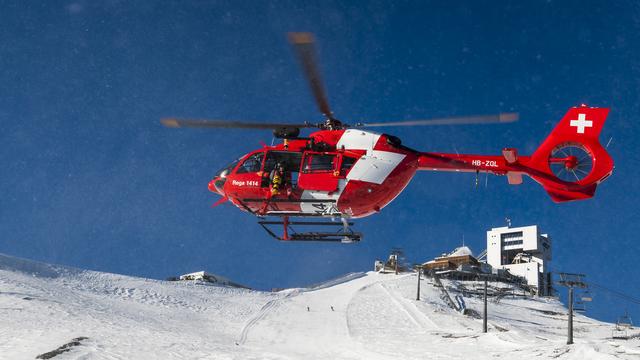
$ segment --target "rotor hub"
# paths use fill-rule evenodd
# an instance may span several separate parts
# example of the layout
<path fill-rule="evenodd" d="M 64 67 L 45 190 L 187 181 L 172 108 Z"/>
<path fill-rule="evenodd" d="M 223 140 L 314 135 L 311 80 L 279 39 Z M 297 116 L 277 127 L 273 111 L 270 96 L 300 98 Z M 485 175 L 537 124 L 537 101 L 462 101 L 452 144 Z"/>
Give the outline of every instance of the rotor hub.
<path fill-rule="evenodd" d="M 345 128 L 345 126 L 341 121 L 337 119 L 332 117 L 328 117 L 325 121 L 322 127 L 323 129 L 328 130 L 339 130 Z"/>
<path fill-rule="evenodd" d="M 578 159 L 576 156 L 570 155 L 572 156 L 567 157 L 564 161 L 565 168 L 569 170 L 573 170 L 573 169 L 577 168 L 578 163 Z"/>

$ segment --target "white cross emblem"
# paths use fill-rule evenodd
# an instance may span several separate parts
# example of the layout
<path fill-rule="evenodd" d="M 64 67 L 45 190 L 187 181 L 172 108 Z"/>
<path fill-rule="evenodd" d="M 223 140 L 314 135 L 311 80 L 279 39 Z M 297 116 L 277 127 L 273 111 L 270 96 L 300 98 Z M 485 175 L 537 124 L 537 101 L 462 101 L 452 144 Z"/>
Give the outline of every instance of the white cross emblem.
<path fill-rule="evenodd" d="M 578 120 L 571 120 L 570 122 L 570 126 L 578 128 L 577 129 L 577 133 L 584 134 L 586 126 L 587 127 L 591 127 L 593 126 L 593 122 L 589 120 L 585 120 L 586 116 L 586 114 L 578 114 Z"/>

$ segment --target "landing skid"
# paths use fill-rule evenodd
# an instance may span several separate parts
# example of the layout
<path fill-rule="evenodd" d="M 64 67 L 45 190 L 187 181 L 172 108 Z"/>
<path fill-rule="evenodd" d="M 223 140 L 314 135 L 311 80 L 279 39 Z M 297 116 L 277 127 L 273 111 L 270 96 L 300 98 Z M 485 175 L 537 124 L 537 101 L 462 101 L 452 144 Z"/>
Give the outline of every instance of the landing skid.
<path fill-rule="evenodd" d="M 329 221 L 289 221 L 289 216 L 284 216 L 282 221 L 272 221 L 262 220 L 258 222 L 269 235 L 276 239 L 281 241 L 332 242 L 350 243 L 359 242 L 362 238 L 362 234 L 358 232 L 354 232 L 350 227 L 354 223 L 348 222 L 346 218 L 341 218 L 341 222 Z M 315 226 L 336 226 L 341 228 L 334 232 L 313 231 L 307 232 L 298 232 L 292 226 L 300 227 Z M 283 226 L 283 235 L 279 236 L 273 231 L 269 227 L 275 225 L 279 225 Z"/>

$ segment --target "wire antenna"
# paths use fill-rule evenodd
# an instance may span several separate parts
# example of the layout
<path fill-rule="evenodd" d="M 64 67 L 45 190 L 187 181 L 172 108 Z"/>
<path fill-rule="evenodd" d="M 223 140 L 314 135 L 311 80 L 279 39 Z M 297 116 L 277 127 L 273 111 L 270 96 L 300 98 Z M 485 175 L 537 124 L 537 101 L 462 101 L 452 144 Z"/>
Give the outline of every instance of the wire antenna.
<path fill-rule="evenodd" d="M 612 141 L 613 137 L 609 137 L 611 138 L 609 139 L 605 146 L 605 149 L 609 149 L 608 148 Z"/>

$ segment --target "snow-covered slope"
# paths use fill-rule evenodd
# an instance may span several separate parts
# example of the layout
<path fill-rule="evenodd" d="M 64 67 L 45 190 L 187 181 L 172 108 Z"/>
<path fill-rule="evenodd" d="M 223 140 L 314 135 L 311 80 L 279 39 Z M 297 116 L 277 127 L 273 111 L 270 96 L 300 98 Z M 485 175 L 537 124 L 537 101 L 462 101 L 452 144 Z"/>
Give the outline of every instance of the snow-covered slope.
<path fill-rule="evenodd" d="M 32 359 L 79 338 L 53 359 L 425 359 L 456 359 L 466 357 L 477 359 L 514 358 L 605 359 L 638 359 L 640 355 L 640 340 L 610 340 L 612 325 L 577 316 L 575 322 L 575 345 L 566 346 L 566 311 L 558 301 L 541 299 L 503 299 L 489 304 L 489 333 L 481 334 L 482 320 L 455 312 L 441 299 L 442 291 L 427 280 L 422 282 L 422 300 L 415 301 L 416 274 L 397 275 L 369 273 L 355 274 L 308 289 L 290 289 L 274 293 L 213 286 L 192 282 L 167 282 L 54 266 L 0 255 L 0 359 Z M 467 308 L 481 313 L 481 299 L 468 296 L 464 298 Z M 454 293 L 460 287 L 453 283 L 445 283 Z"/>

